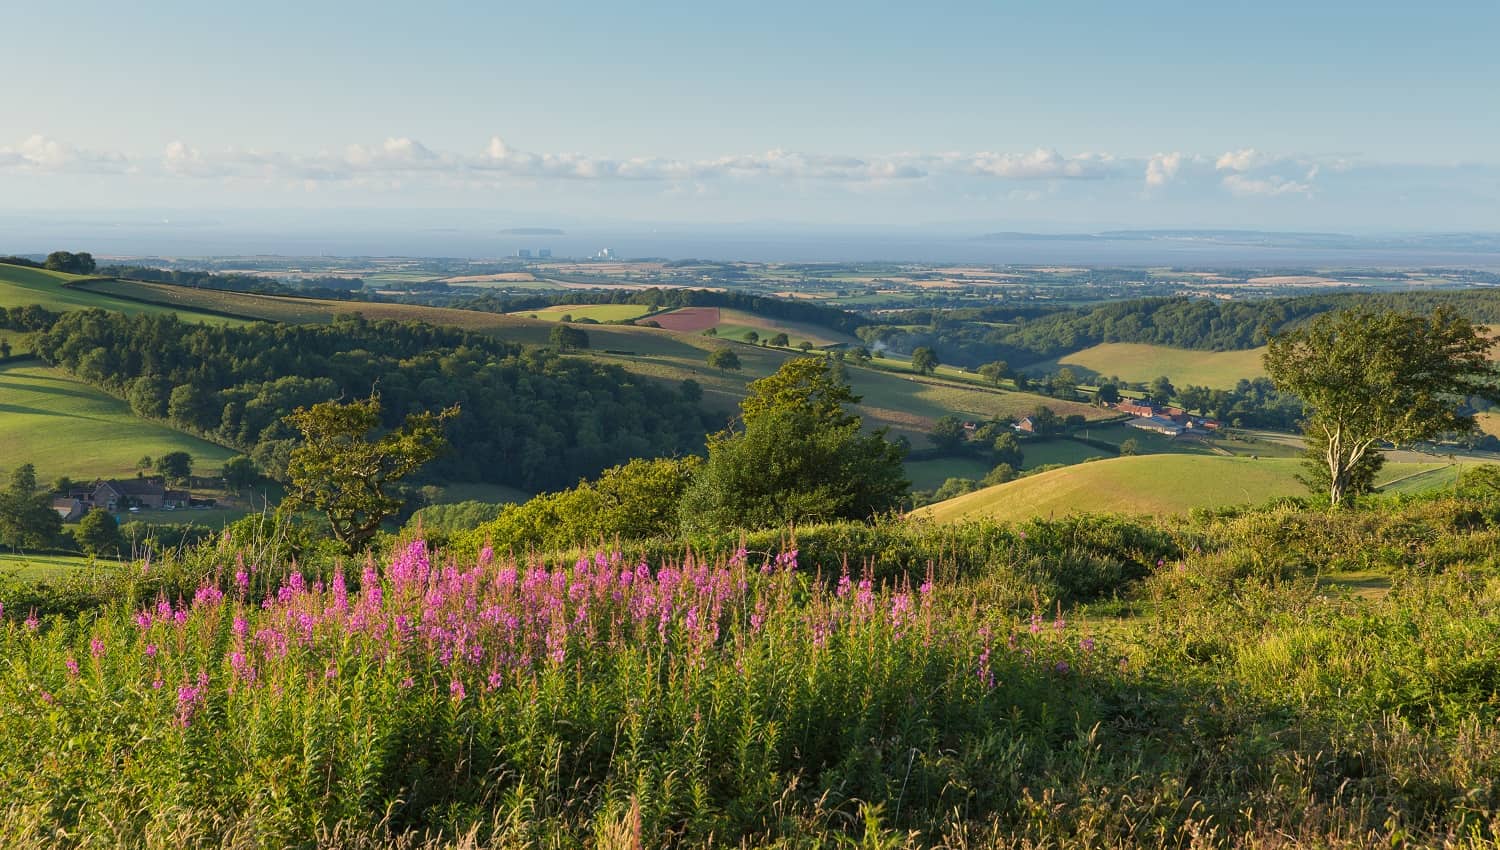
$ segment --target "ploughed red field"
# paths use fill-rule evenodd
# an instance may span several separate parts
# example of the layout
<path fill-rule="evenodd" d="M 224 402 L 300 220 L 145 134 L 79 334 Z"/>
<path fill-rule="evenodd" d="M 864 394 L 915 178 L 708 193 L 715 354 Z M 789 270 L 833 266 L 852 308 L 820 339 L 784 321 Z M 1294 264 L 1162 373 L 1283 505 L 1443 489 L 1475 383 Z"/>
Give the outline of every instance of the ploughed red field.
<path fill-rule="evenodd" d="M 650 316 L 651 320 L 656 322 L 664 329 L 682 332 L 699 332 L 718 325 L 720 321 L 720 307 L 685 307 L 666 313 Z"/>

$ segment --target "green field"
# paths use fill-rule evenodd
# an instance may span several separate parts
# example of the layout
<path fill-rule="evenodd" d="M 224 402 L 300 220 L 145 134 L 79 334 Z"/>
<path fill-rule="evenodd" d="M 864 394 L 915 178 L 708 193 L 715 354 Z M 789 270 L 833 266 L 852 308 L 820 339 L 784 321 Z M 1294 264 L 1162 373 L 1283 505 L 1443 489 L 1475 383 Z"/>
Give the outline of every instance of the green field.
<path fill-rule="evenodd" d="M 132 415 L 128 405 L 55 369 L 31 361 L 0 365 L 0 443 L 6 468 L 28 462 L 36 466 L 39 480 L 46 481 L 65 475 L 76 479 L 134 475 L 137 461 L 144 455 L 156 456 L 180 449 L 194 456 L 196 474 L 204 474 L 217 468 L 236 452 Z"/>
<path fill-rule="evenodd" d="M 1260 503 L 1277 496 L 1308 495 L 1306 488 L 1296 478 L 1301 469 L 1300 460 L 1285 458 L 1252 459 L 1173 454 L 1114 458 L 1047 472 L 970 493 L 914 512 L 943 522 L 985 517 L 1009 521 L 1054 517 L 1077 513 L 1172 514 L 1196 508 Z M 1451 465 L 1439 463 L 1388 463 L 1380 476 L 1380 482 L 1398 481 L 1395 491 L 1411 492 L 1445 484 L 1453 479 L 1439 473 Z"/>
<path fill-rule="evenodd" d="M 991 471 L 993 465 L 985 461 L 968 457 L 945 457 L 927 460 L 909 461 L 904 464 L 905 472 L 910 481 L 913 490 L 936 490 L 949 478 L 961 478 L 973 480 L 980 480 Z"/>
<path fill-rule="evenodd" d="M 561 305 L 535 310 L 517 312 L 510 315 L 519 317 L 552 322 L 559 321 L 565 315 L 571 316 L 574 320 L 591 319 L 600 322 L 628 321 L 650 313 L 650 308 L 642 305 L 624 304 L 584 304 L 582 305 Z"/>
<path fill-rule="evenodd" d="M 83 277 L 13 265 L 0 264 L 0 307 L 12 307 L 38 305 L 56 312 L 82 309 L 99 308 L 133 315 L 177 313 L 187 319 L 223 323 L 225 318 L 198 313 L 189 308 L 181 308 L 151 303 L 143 303 L 116 297 L 106 290 L 90 288 L 98 285 Z"/>
<path fill-rule="evenodd" d="M 1081 350 L 1054 360 L 1028 367 L 1027 372 L 1054 372 L 1065 365 L 1083 373 L 1079 377 L 1116 376 L 1128 382 L 1147 382 L 1165 374 L 1176 386 L 1199 385 L 1219 389 L 1230 389 L 1241 379 L 1251 379 L 1265 375 L 1262 360 L 1265 348 L 1222 352 L 1200 351 L 1145 344 L 1125 343 L 1106 343 Z"/>
<path fill-rule="evenodd" d="M 0 577 L 12 577 L 24 581 L 44 581 L 60 578 L 70 573 L 90 568 L 96 564 L 91 559 L 81 556 L 57 555 L 34 555 L 0 552 Z"/>

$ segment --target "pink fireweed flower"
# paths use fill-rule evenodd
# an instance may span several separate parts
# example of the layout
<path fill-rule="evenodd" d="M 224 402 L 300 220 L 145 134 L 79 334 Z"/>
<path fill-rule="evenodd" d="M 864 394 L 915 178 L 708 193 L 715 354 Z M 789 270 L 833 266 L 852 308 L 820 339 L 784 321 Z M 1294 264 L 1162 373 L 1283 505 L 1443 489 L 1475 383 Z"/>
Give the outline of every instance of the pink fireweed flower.
<path fill-rule="evenodd" d="M 159 690 L 164 686 L 164 682 L 161 673 L 158 671 L 152 682 L 152 686 L 153 690 Z"/>
<path fill-rule="evenodd" d="M 223 594 L 216 586 L 206 585 L 197 589 L 193 602 L 193 607 L 205 607 L 214 605 L 222 600 Z"/>
<path fill-rule="evenodd" d="M 404 690 L 414 687 L 414 680 L 412 676 L 407 676 L 399 683 L 399 687 Z"/>
<path fill-rule="evenodd" d="M 242 616 L 237 615 L 233 619 L 232 626 L 233 633 L 236 637 L 243 638 L 248 634 L 248 621 Z"/>
<path fill-rule="evenodd" d="M 185 683 L 178 688 L 176 721 L 177 725 L 184 728 L 190 725 L 192 718 L 202 706 L 205 695 L 205 688 L 201 685 L 197 685 Z"/>
<path fill-rule="evenodd" d="M 23 622 L 24 627 L 31 632 L 35 632 L 39 627 L 39 621 L 33 610 Z"/>
<path fill-rule="evenodd" d="M 49 691 L 40 691 L 40 699 L 45 703 L 50 705 L 55 703 L 55 698 Z"/>
<path fill-rule="evenodd" d="M 1066 661 L 1059 660 L 1054 667 L 1055 671 L 1060 674 L 1066 674 L 1070 671 L 1070 667 Z"/>
<path fill-rule="evenodd" d="M 494 557 L 494 550 L 490 545 L 486 545 L 479 551 L 478 564 L 482 567 L 490 565 Z"/>
<path fill-rule="evenodd" d="M 77 660 L 70 655 L 65 661 L 65 665 L 68 671 L 70 678 L 77 678 L 79 675 L 79 666 Z"/>
<path fill-rule="evenodd" d="M 891 625 L 896 629 L 898 638 L 909 617 L 912 609 L 911 597 L 909 593 L 898 593 L 892 597 L 890 612 Z"/>
<path fill-rule="evenodd" d="M 836 597 L 841 599 L 848 595 L 852 587 L 852 581 L 846 567 L 842 573 L 836 586 L 835 593 Z"/>
<path fill-rule="evenodd" d="M 89 643 L 91 656 L 96 659 L 100 658 L 105 654 L 106 646 L 104 642 L 97 638 L 91 638 Z"/>
<path fill-rule="evenodd" d="M 1086 653 L 1092 653 L 1095 648 L 1095 642 L 1093 638 L 1089 636 L 1086 636 L 1080 640 L 1080 649 Z"/>
<path fill-rule="evenodd" d="M 137 613 L 134 619 L 137 626 L 143 631 L 149 629 L 152 622 L 151 616 L 147 611 L 142 611 Z"/>
<path fill-rule="evenodd" d="M 1033 612 L 1030 619 L 1029 630 L 1031 634 L 1035 635 L 1040 633 L 1042 629 L 1042 618 L 1040 613 Z"/>
<path fill-rule="evenodd" d="M 462 701 L 466 696 L 466 691 L 462 681 L 455 679 L 450 681 L 450 695 L 453 700 L 457 702 Z"/>
<path fill-rule="evenodd" d="M 501 686 L 503 679 L 502 672 L 498 669 L 491 671 L 487 678 L 487 685 L 490 691 L 497 690 Z"/>
<path fill-rule="evenodd" d="M 249 589 L 249 574 L 243 569 L 238 569 L 235 574 L 234 579 L 235 588 L 242 594 L 247 593 Z"/>
<path fill-rule="evenodd" d="M 158 647 L 152 643 L 148 643 L 144 649 L 145 656 L 150 659 L 154 659 L 158 653 Z"/>

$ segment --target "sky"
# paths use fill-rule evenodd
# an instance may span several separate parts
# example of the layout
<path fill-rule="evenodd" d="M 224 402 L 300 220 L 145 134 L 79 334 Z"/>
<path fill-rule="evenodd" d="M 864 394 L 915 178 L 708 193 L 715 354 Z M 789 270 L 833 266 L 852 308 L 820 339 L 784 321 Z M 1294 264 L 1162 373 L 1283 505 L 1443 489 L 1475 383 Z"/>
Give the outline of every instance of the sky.
<path fill-rule="evenodd" d="M 1500 231 L 1500 2 L 1068 2 L 790 2 L 506 3 L 256 2 L 0 2 L 8 36 L 0 118 L 0 216 L 220 218 L 288 211 L 315 221 L 322 210 L 406 220 L 425 210 L 470 211 L 499 226 L 671 226 L 1055 232 L 1164 227 L 1380 232 Z"/>

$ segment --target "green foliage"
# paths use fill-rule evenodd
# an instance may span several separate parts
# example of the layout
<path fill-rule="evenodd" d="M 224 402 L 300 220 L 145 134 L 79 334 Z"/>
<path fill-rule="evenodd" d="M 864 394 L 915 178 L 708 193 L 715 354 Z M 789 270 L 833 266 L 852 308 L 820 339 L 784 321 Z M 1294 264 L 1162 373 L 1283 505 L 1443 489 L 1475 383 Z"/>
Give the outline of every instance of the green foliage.
<path fill-rule="evenodd" d="M 253 459 L 243 455 L 238 455 L 225 461 L 221 469 L 221 474 L 226 486 L 233 492 L 237 494 L 250 487 L 260 480 L 261 472 Z"/>
<path fill-rule="evenodd" d="M 380 400 L 373 397 L 344 404 L 329 401 L 294 411 L 287 420 L 301 435 L 302 443 L 292 450 L 288 467 L 288 491 L 280 509 L 286 514 L 309 509 L 325 515 L 334 538 L 351 552 L 357 551 L 372 537 L 386 519 L 399 513 L 405 503 L 389 489 L 442 452 L 448 445 L 441 431 L 444 423 L 458 415 L 458 408 L 413 415 L 399 428 L 372 439 L 370 434 L 380 426 Z"/>
<path fill-rule="evenodd" d="M 494 519 L 477 526 L 466 536 L 472 551 L 485 543 L 501 551 L 553 550 L 607 543 L 612 540 L 658 538 L 673 534 L 678 526 L 678 505 L 703 461 L 691 456 L 679 459 L 639 459 L 604 471 L 598 478 L 566 491 L 539 495 L 523 503 L 504 506 Z"/>
<path fill-rule="evenodd" d="M 1000 462 L 980 481 L 981 486 L 988 487 L 1008 482 L 1018 477 L 1017 467 L 1007 462 Z"/>
<path fill-rule="evenodd" d="M 979 489 L 979 483 L 971 479 L 953 477 L 946 479 L 943 483 L 934 493 L 933 501 L 941 501 Z"/>
<path fill-rule="evenodd" d="M 931 375 L 941 363 L 936 354 L 930 347 L 919 347 L 912 351 L 912 365 L 921 375 Z"/>
<path fill-rule="evenodd" d="M 928 438 L 938 450 L 951 452 L 960 448 L 966 440 L 967 436 L 963 422 L 958 416 L 948 415 L 938 419 L 929 433 Z"/>
<path fill-rule="evenodd" d="M 1004 380 L 1011 377 L 1011 368 L 1005 361 L 993 361 L 981 365 L 978 370 L 979 374 L 992 384 L 998 386 Z"/>
<path fill-rule="evenodd" d="M 574 327 L 561 320 L 550 330 L 549 339 L 553 347 L 565 352 L 586 349 L 590 346 L 589 338 L 587 332 L 579 328 Z"/>
<path fill-rule="evenodd" d="M 1139 440 L 1133 437 L 1122 441 L 1119 446 L 1119 454 L 1122 456 L 1132 456 L 1140 454 L 1141 449 Z"/>
<path fill-rule="evenodd" d="M 189 453 L 182 451 L 173 451 L 157 457 L 155 461 L 155 469 L 157 473 L 165 478 L 170 482 L 179 482 L 185 480 L 192 474 L 193 458 Z"/>
<path fill-rule="evenodd" d="M 734 351 L 726 347 L 722 347 L 711 350 L 707 357 L 707 366 L 724 371 L 738 371 L 742 368 L 740 359 Z"/>
<path fill-rule="evenodd" d="M 9 485 L 0 495 L 0 543 L 13 550 L 25 548 L 44 548 L 52 545 L 61 531 L 62 523 L 58 514 L 51 508 L 49 494 L 37 484 L 35 468 L 29 462 L 12 469 Z"/>
<path fill-rule="evenodd" d="M 114 517 L 108 511 L 96 509 L 88 512 L 80 521 L 73 535 L 75 540 L 84 553 L 93 556 L 117 557 L 124 545 L 124 538 Z"/>
<path fill-rule="evenodd" d="M 784 332 L 779 332 L 770 337 L 769 344 L 776 347 L 786 347 L 790 345 L 789 335 Z"/>
<path fill-rule="evenodd" d="M 1463 412 L 1467 397 L 1500 398 L 1497 374 L 1488 354 L 1491 341 L 1466 319 L 1443 309 L 1429 317 L 1391 312 L 1378 313 L 1355 309 L 1319 317 L 1305 326 L 1272 338 L 1265 357 L 1266 367 L 1278 387 L 1301 396 L 1311 410 L 1304 430 L 1315 437 L 1309 442 L 1322 456 L 1331 505 L 1339 506 L 1366 469 L 1360 465 L 1380 440 L 1401 444 L 1431 438 L 1446 432 L 1467 432 L 1473 428 L 1473 415 Z"/>
<path fill-rule="evenodd" d="M 90 253 L 84 252 L 75 253 L 64 251 L 57 251 L 48 255 L 43 265 L 44 269 L 72 274 L 84 275 L 93 274 L 97 267 L 95 261 Z"/>
<path fill-rule="evenodd" d="M 1118 386 L 1111 382 L 1101 382 L 1096 389 L 1094 399 L 1096 403 L 1114 404 L 1119 402 L 1121 398 Z"/>
<path fill-rule="evenodd" d="M 708 437 L 708 460 L 685 495 L 680 512 L 684 527 L 691 529 L 759 528 L 838 518 L 863 519 L 898 506 L 908 487 L 901 465 L 904 451 L 886 440 L 884 431 L 863 435 L 860 418 L 849 413 L 845 407 L 859 401 L 846 384 L 835 380 L 828 361 L 820 356 L 789 359 L 775 374 L 751 383 L 749 395 L 741 404 L 742 431 L 726 430 Z"/>

